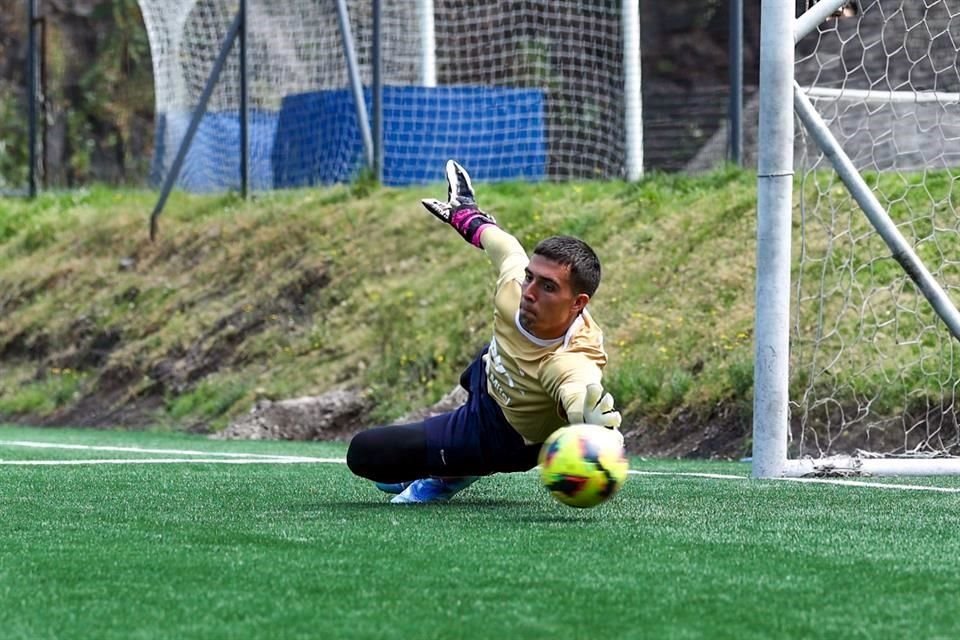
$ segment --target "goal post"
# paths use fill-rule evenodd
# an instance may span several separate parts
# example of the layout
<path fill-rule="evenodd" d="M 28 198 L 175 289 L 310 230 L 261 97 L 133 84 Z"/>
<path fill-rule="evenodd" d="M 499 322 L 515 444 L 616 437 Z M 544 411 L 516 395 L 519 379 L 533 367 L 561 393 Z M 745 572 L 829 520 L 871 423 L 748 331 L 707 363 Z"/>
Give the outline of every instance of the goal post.
<path fill-rule="evenodd" d="M 960 365 L 960 316 L 954 303 L 960 292 L 960 78 L 956 71 L 960 32 L 960 15 L 941 0 L 917 3 L 906 0 L 810 0 L 798 17 L 794 2 L 764 0 L 762 5 L 755 356 L 753 475 L 760 478 L 833 474 L 924 475 L 960 473 Z M 794 132 L 795 116 L 803 126 Z"/>
<path fill-rule="evenodd" d="M 794 17 L 793 0 L 763 0 L 761 7 L 760 102 L 758 140 L 758 198 L 754 402 L 753 473 L 759 477 L 774 477 L 783 474 L 787 453 L 789 354 L 789 305 L 793 168 L 794 120 L 791 107 L 794 46 L 783 34 L 792 33 Z"/>

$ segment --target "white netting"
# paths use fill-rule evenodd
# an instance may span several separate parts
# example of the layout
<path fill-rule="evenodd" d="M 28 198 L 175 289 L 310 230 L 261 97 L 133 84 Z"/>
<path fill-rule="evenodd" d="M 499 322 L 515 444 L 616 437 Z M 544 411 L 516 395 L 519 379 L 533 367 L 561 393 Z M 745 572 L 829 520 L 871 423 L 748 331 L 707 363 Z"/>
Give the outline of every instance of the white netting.
<path fill-rule="evenodd" d="M 619 176 L 624 173 L 624 82 L 620 3 L 571 1 L 538 1 L 404 0 L 382 3 L 385 183 L 402 184 L 440 180 L 443 158 L 459 157 L 479 180 Z M 364 151 L 351 90 L 335 0 L 249 0 L 249 77 L 251 117 L 251 178 L 256 189 L 352 180 L 363 165 Z M 167 173 L 238 6 L 235 0 L 139 0 L 151 43 L 155 76 L 158 126 L 154 180 Z M 199 190 L 235 187 L 239 181 L 239 56 L 235 47 L 221 76 L 181 176 L 180 186 Z M 372 4 L 366 0 L 347 1 L 353 43 L 368 110 L 371 104 Z M 436 46 L 428 46 L 431 32 Z"/>
<path fill-rule="evenodd" d="M 957 393 L 960 347 L 855 203 L 812 139 L 801 137 L 796 166 L 800 181 L 801 243 L 795 272 L 795 320 L 792 341 L 792 454 L 817 456 L 863 449 L 887 453 L 959 453 Z M 960 78 L 957 65 L 960 48 L 960 5 L 954 0 L 861 0 L 857 17 L 828 20 L 798 45 L 795 74 L 801 86 L 907 241 L 955 302 L 960 300 Z"/>

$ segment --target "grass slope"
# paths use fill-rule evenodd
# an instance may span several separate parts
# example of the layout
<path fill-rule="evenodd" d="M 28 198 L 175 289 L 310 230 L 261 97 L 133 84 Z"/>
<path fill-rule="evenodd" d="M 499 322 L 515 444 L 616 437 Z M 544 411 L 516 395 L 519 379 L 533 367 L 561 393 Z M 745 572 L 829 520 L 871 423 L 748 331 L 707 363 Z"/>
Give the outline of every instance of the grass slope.
<path fill-rule="evenodd" d="M 362 181 L 352 185 L 263 193 L 246 202 L 233 195 L 173 194 L 161 219 L 159 239 L 150 242 L 147 221 L 157 193 L 102 188 L 43 195 L 33 201 L 0 199 L 0 417 L 31 423 L 140 426 L 207 431 L 220 429 L 262 398 L 281 399 L 345 388 L 362 390 L 373 408 L 370 423 L 387 421 L 438 400 L 456 384 L 460 370 L 488 339 L 493 274 L 485 257 L 420 208 L 419 198 L 444 194 L 443 184 L 401 189 L 379 188 Z M 748 451 L 752 407 L 756 175 L 728 167 L 703 176 L 651 175 L 638 182 L 506 183 L 479 186 L 480 202 L 530 250 L 540 238 L 557 233 L 579 235 L 595 247 L 604 266 L 604 280 L 591 308 L 603 327 L 610 358 L 606 381 L 625 416 L 625 430 L 633 450 L 673 455 L 738 457 Z M 907 426 L 939 447 L 955 445 L 953 340 L 828 171 L 797 179 L 798 200 L 824 205 L 806 219 L 802 245 L 797 215 L 795 245 L 807 260 L 794 268 L 800 333 L 792 351 L 808 359 L 793 368 L 793 396 L 811 404 L 796 408 L 794 419 L 823 427 L 812 447 L 883 447 L 878 431 L 837 434 L 841 415 Z M 950 290 L 957 288 L 948 257 L 960 250 L 954 215 L 958 181 L 949 172 L 869 177 L 912 245 Z M 918 445 L 898 429 L 889 447 Z"/>
<path fill-rule="evenodd" d="M 960 632 L 960 621 L 950 605 L 960 573 L 953 559 L 960 551 L 953 524 L 960 501 L 958 494 L 746 480 L 747 466 L 734 463 L 632 460 L 633 469 L 665 473 L 631 477 L 614 500 L 593 510 L 575 510 L 556 503 L 538 487 L 535 474 L 507 474 L 484 479 L 444 506 L 399 507 L 338 464 L 0 466 L 0 506 L 5 516 L 0 538 L 0 622 L 5 638 L 451 638 L 836 638 L 953 638 Z M 0 459 L 51 461 L 52 451 L 8 446 L 9 440 L 313 456 L 342 455 L 342 445 L 323 443 L 212 442 L 196 436 L 0 428 Z M 57 450 L 58 459 L 135 455 Z M 707 471 L 732 477 L 725 480 L 677 474 Z"/>
<path fill-rule="evenodd" d="M 371 420 L 386 420 L 437 400 L 455 385 L 460 369 L 488 338 L 492 272 L 485 257 L 423 211 L 418 199 L 444 192 L 442 184 L 401 190 L 358 185 L 270 193 L 245 202 L 233 196 L 173 195 L 161 220 L 158 240 L 149 241 L 146 218 L 157 194 L 101 188 L 42 196 L 35 201 L 5 200 L 0 209 L 0 416 L 69 424 L 149 424 L 180 428 L 219 429 L 259 398 L 286 398 L 350 386 L 368 391 L 376 408 Z M 497 184 L 480 186 L 481 203 L 528 247 L 553 232 L 579 235 L 596 247 L 605 268 L 604 281 L 592 307 L 605 329 L 611 359 L 609 383 L 633 424 L 665 425 L 676 411 L 732 402 L 739 423 L 748 409 L 752 374 L 750 347 L 755 177 L 729 169 L 702 178 L 654 177 L 640 183 Z"/>

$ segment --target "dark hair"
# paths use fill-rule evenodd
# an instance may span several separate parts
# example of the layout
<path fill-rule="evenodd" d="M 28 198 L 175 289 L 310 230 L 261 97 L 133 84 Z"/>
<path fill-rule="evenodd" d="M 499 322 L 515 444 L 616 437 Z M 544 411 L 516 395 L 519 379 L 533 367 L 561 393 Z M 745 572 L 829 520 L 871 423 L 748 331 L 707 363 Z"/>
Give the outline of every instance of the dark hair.
<path fill-rule="evenodd" d="M 569 236 L 553 236 L 542 240 L 535 247 L 533 253 L 570 268 L 571 281 L 572 287 L 577 294 L 585 293 L 592 298 L 600 283 L 601 277 L 601 267 L 598 257 L 589 245 L 577 238 Z"/>

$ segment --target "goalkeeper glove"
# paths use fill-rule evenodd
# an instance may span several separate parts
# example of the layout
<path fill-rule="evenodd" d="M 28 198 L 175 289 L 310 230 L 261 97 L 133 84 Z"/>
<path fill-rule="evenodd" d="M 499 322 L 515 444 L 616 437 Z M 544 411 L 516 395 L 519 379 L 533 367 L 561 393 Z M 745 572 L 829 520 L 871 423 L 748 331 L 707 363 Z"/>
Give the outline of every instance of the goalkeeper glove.
<path fill-rule="evenodd" d="M 480 237 L 485 227 L 497 224 L 495 218 L 477 208 L 475 196 L 469 175 L 463 167 L 453 160 L 448 160 L 445 169 L 448 188 L 448 201 L 445 203 L 435 199 L 422 199 L 422 204 L 431 214 L 450 225 L 468 242 L 481 249 Z"/>
<path fill-rule="evenodd" d="M 621 414 L 614 407 L 614 399 L 610 393 L 604 393 L 602 386 L 598 384 L 588 384 L 585 389 L 581 411 L 568 412 L 568 418 L 571 424 L 585 423 L 598 425 L 613 429 L 619 428 L 621 422 Z"/>

